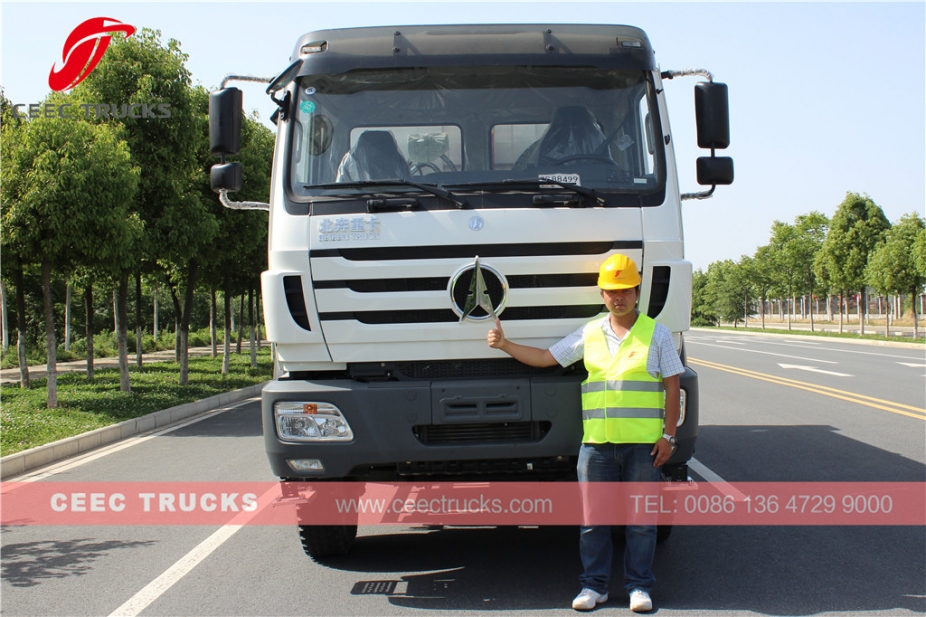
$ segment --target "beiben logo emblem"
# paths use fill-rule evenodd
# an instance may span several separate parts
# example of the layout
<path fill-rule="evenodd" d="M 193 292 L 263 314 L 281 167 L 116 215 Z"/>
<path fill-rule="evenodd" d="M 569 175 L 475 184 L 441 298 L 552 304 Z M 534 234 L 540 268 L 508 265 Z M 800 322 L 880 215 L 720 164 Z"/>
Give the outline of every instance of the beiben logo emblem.
<path fill-rule="evenodd" d="M 468 225 L 471 230 L 475 231 L 479 231 L 483 229 L 485 225 L 484 219 L 478 216 L 473 216 L 469 221 Z"/>
<path fill-rule="evenodd" d="M 62 53 L 62 66 L 58 69 L 56 65 L 51 68 L 48 81 L 50 88 L 55 91 L 64 91 L 72 89 L 87 77 L 96 67 L 102 58 L 112 38 L 110 33 L 123 32 L 127 38 L 135 33 L 135 27 L 107 17 L 95 17 L 87 20 L 78 25 L 67 37 Z"/>
<path fill-rule="evenodd" d="M 507 297 L 507 283 L 502 275 L 491 267 L 480 264 L 478 255 L 473 263 L 460 269 L 451 279 L 449 291 L 451 296 L 452 308 L 460 318 L 460 323 L 467 319 L 473 321 L 483 321 L 490 318 L 494 321 L 503 310 Z"/>

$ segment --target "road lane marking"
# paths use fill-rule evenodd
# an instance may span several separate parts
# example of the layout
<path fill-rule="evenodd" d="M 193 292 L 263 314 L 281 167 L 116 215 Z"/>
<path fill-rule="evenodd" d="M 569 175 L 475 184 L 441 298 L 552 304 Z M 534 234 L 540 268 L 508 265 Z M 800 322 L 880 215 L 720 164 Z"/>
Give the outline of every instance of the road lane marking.
<path fill-rule="evenodd" d="M 832 364 L 838 364 L 838 362 L 819 359 L 796 356 L 763 351 L 748 349 L 739 349 L 737 350 L 746 353 L 753 353 L 780 357 L 807 361 L 819 363 Z M 728 350 L 732 349 L 730 347 L 721 345 L 715 345 L 699 342 L 695 342 L 695 344 L 710 347 L 714 347 Z M 686 338 L 686 343 L 688 342 Z"/>
<path fill-rule="evenodd" d="M 865 355 L 890 358 L 895 358 L 915 360 L 921 360 L 921 357 L 912 357 L 909 355 L 898 353 L 883 353 L 867 351 L 861 351 L 853 349 L 843 348 L 815 347 L 811 351 L 831 351 L 843 354 L 848 354 Z M 750 341 L 761 345 L 791 347 L 795 343 L 801 343 L 805 345 L 820 345 L 823 343 L 786 340 L 778 342 L 763 338 Z M 701 341 L 715 339 L 703 338 L 691 338 L 686 336 L 685 341 L 693 340 L 703 344 Z"/>
<path fill-rule="evenodd" d="M 731 485 L 725 480 L 698 460 L 693 457 L 688 461 L 688 467 L 702 477 L 706 481 L 717 487 L 723 493 L 731 496 L 737 501 L 745 501 L 746 497 L 743 493 Z"/>
<path fill-rule="evenodd" d="M 796 369 L 801 370 L 834 376 L 845 377 L 852 377 L 853 375 L 824 370 L 809 366 L 785 364 L 780 363 L 777 365 L 784 369 Z"/>
<path fill-rule="evenodd" d="M 275 484 L 257 499 L 258 506 L 254 511 L 238 513 L 230 522 L 219 529 L 195 547 L 159 576 L 110 614 L 110 617 L 135 617 L 166 592 L 236 533 L 258 514 L 273 503 L 274 499 L 279 496 L 279 486 Z"/>
<path fill-rule="evenodd" d="M 780 385 L 788 386 L 866 406 L 926 421 L 926 409 L 916 407 L 829 387 L 790 379 L 697 359 L 688 358 L 689 364 L 711 368 Z M 908 410 L 915 412 L 911 414 Z"/>
<path fill-rule="evenodd" d="M 926 364 L 920 363 L 914 363 L 898 362 L 898 364 L 909 367 L 914 368 L 926 368 Z"/>

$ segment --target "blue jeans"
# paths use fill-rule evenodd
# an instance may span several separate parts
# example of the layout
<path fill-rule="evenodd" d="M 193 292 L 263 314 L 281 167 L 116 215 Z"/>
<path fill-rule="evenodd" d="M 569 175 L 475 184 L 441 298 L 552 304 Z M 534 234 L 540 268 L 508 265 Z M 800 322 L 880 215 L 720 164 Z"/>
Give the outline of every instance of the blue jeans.
<path fill-rule="evenodd" d="M 653 466 L 654 457 L 650 455 L 653 444 L 610 444 L 582 444 L 577 465 L 579 482 L 655 482 L 659 480 L 660 470 Z M 580 553 L 583 569 L 580 581 L 583 588 L 589 588 L 601 594 L 607 593 L 613 557 L 611 530 L 610 526 L 581 526 L 580 531 Z M 652 567 L 656 543 L 656 526 L 627 526 L 625 532 L 626 541 L 624 555 L 624 586 L 628 592 L 638 588 L 649 591 L 656 582 Z"/>

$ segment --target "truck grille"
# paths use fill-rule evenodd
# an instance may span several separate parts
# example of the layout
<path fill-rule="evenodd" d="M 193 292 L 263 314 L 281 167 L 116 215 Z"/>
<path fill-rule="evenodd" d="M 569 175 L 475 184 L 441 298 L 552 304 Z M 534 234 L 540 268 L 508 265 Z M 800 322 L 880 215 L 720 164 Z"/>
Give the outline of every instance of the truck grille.
<path fill-rule="evenodd" d="M 549 431 L 551 426 L 551 422 L 510 422 L 506 423 L 427 425 L 421 425 L 413 427 L 413 431 L 420 442 L 426 445 L 474 444 L 521 443 L 540 441 Z"/>
<path fill-rule="evenodd" d="M 440 360 L 452 358 L 478 358 L 495 354 L 487 350 L 484 330 L 479 332 L 475 325 L 493 326 L 490 315 L 482 306 L 474 307 L 465 325 L 460 325 L 478 255 L 489 297 L 496 312 L 505 323 L 533 324 L 549 320 L 549 326 L 536 330 L 534 336 L 560 337 L 606 311 L 597 287 L 598 264 L 614 251 L 622 251 L 642 264 L 642 241 L 570 242 L 530 243 L 312 249 L 310 255 L 313 293 L 321 327 L 332 360 L 345 363 L 397 361 L 413 357 Z"/>
<path fill-rule="evenodd" d="M 436 380 L 507 377 L 544 376 L 560 375 L 564 374 L 577 375 L 576 379 L 584 378 L 585 370 L 581 362 L 566 368 L 557 366 L 544 368 L 529 367 L 513 359 L 502 359 L 460 360 L 437 360 L 433 361 L 356 363 L 349 365 L 349 374 L 351 378 L 359 381 L 408 380 Z"/>

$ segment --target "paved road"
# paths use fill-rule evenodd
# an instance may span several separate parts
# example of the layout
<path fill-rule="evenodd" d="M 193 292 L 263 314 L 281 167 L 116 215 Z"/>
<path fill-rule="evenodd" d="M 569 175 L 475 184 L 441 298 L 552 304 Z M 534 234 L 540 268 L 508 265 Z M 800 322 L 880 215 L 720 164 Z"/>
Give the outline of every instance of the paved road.
<path fill-rule="evenodd" d="M 277 526 L 171 526 L 49 527 L 9 525 L 2 529 L 2 614 L 9 615 L 147 615 L 369 615 L 446 614 L 565 615 L 578 587 L 577 531 L 573 528 L 484 528 L 362 527 L 352 554 L 320 565 L 303 555 L 294 528 Z M 702 424 L 693 477 L 731 482 L 790 481 L 923 482 L 926 478 L 926 366 L 923 350 L 697 331 L 688 334 L 688 356 L 701 377 Z M 680 526 L 657 550 L 655 601 L 660 615 L 805 615 L 834 614 L 922 615 L 926 610 L 925 527 L 806 526 Z M 140 481 L 273 482 L 263 452 L 258 402 L 250 401 L 165 433 L 125 442 L 85 459 L 59 465 L 35 482 Z M 595 612 L 607 615 L 629 614 L 620 591 L 612 589 L 614 598 Z"/>

